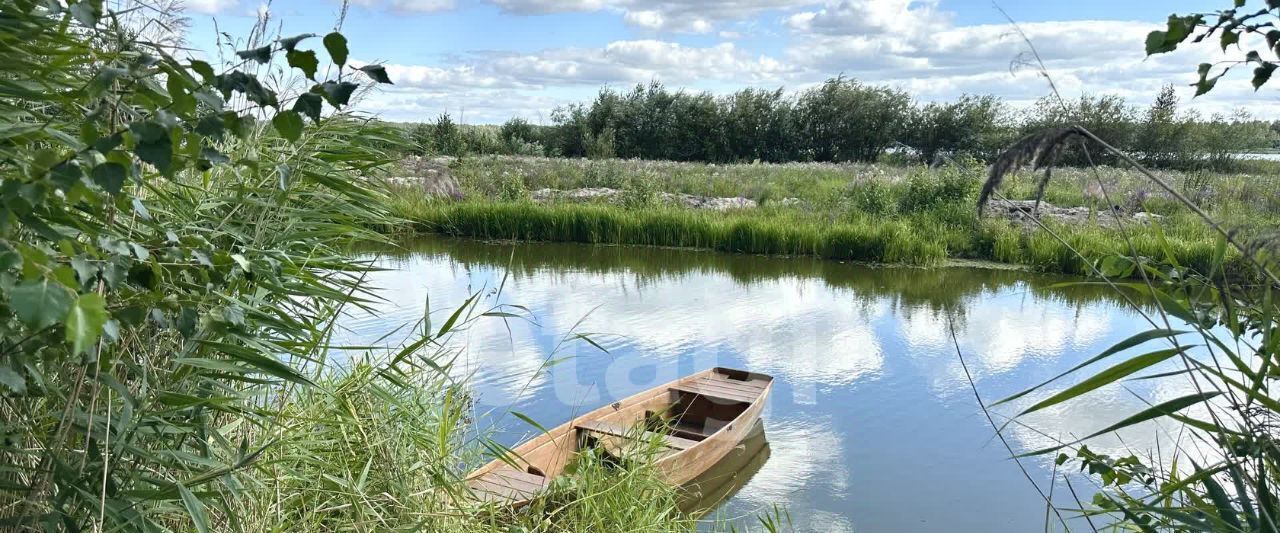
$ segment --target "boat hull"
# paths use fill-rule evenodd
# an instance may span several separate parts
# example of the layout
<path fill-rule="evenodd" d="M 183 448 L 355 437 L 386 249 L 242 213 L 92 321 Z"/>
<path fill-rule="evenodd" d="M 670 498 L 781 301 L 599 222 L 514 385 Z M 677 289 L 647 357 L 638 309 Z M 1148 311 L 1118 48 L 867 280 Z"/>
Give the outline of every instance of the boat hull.
<path fill-rule="evenodd" d="M 655 461 L 654 466 L 663 480 L 673 485 L 683 485 L 718 463 L 756 427 L 772 387 L 772 377 L 725 368 L 713 368 L 642 392 L 578 416 L 513 448 L 507 460 L 497 459 L 467 475 L 467 484 L 480 499 L 513 506 L 525 505 L 575 458 L 583 431 L 595 434 L 603 429 L 612 439 L 621 436 L 620 430 L 609 433 L 607 428 L 637 428 L 658 413 L 664 413 L 671 417 L 673 428 L 662 430 L 674 450 Z"/>

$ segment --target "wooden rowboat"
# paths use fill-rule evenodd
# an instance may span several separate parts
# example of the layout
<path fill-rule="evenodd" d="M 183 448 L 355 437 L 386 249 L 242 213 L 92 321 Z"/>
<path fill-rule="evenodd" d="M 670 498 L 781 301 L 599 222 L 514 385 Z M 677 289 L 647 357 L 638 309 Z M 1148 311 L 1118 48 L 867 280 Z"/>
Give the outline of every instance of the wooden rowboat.
<path fill-rule="evenodd" d="M 656 438 L 664 448 L 653 463 L 658 473 L 669 484 L 683 485 L 716 464 L 755 427 L 772 386 L 772 378 L 766 375 L 725 368 L 712 368 L 649 390 L 579 416 L 515 447 L 509 461 L 495 460 L 469 474 L 466 483 L 476 497 L 484 501 L 517 507 L 527 504 L 555 478 L 561 474 L 580 449 L 611 441 L 643 439 L 648 442 Z"/>

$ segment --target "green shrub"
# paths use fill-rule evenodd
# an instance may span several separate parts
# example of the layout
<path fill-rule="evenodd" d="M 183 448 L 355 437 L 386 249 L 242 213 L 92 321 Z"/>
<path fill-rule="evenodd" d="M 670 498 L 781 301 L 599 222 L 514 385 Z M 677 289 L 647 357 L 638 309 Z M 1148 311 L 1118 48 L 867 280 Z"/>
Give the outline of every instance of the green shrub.
<path fill-rule="evenodd" d="M 851 186 L 849 195 L 856 209 L 862 212 L 877 215 L 890 215 L 896 210 L 897 202 L 892 186 L 881 181 L 869 181 Z"/>
<path fill-rule="evenodd" d="M 504 201 L 516 201 L 527 200 L 529 197 L 529 192 L 522 178 L 518 174 L 504 171 L 500 178 L 498 198 Z"/>
<path fill-rule="evenodd" d="M 659 185 L 656 175 L 648 172 L 629 174 L 622 191 L 621 200 L 622 205 L 629 209 L 640 209 L 653 206 L 658 202 Z"/>

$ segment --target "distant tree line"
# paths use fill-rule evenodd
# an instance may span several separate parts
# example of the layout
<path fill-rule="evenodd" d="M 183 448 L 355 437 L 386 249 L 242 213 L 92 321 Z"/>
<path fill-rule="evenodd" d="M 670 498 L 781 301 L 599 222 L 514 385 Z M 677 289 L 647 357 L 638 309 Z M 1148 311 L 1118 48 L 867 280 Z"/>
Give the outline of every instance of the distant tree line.
<path fill-rule="evenodd" d="M 962 153 L 986 160 L 1025 133 L 1071 124 L 1083 125 L 1118 147 L 1137 155 L 1150 165 L 1164 167 L 1228 167 L 1236 153 L 1276 148 L 1280 124 L 1255 120 L 1242 111 L 1229 116 L 1206 116 L 1181 109 L 1172 86 L 1165 87 L 1149 107 L 1138 107 L 1117 96 L 1086 96 L 1063 102 L 1046 97 L 1027 109 L 1016 109 L 992 95 L 965 95 L 952 102 L 919 104 L 906 91 L 838 77 L 792 96 L 778 90 L 746 89 L 725 96 L 669 90 L 657 81 L 625 92 L 603 88 L 592 103 L 561 106 L 552 113 L 552 125 L 536 125 L 515 117 L 499 127 L 457 125 L 446 113 L 435 122 L 413 125 L 410 133 L 419 154 L 511 154 L 603 158 L 611 157 L 714 162 L 875 161 L 888 155 L 928 162 Z M 1078 148 L 1063 154 L 1063 163 L 1085 164 L 1086 152 Z M 1087 154 L 1097 162 L 1111 162 L 1096 148 Z"/>

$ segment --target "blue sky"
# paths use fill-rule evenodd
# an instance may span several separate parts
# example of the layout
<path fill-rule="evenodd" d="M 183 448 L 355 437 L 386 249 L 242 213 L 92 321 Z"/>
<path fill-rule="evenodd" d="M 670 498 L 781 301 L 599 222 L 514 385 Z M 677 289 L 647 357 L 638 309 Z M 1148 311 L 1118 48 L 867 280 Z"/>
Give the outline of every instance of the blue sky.
<path fill-rule="evenodd" d="M 623 88 L 656 78 L 671 87 L 722 93 L 748 86 L 799 90 L 839 74 L 908 89 L 921 101 L 947 100 L 965 93 L 992 93 L 1025 107 L 1047 92 L 1046 83 L 1029 70 L 1010 72 L 1010 64 L 1026 49 L 990 0 L 363 0 L 353 3 L 342 26 L 357 60 L 386 63 L 396 86 L 365 97 L 360 109 L 395 120 L 428 120 L 446 111 L 469 122 L 497 123 L 515 115 L 546 123 L 554 106 L 589 99 L 603 86 Z M 1223 85 L 1212 95 L 1191 101 L 1189 87 L 1196 64 L 1215 57 L 1210 45 L 1148 60 L 1142 54 L 1143 37 L 1172 12 L 1207 11 L 1227 5 L 1228 0 L 1005 0 L 999 3 L 1031 36 L 1059 87 L 1070 97 L 1084 92 L 1117 94 L 1143 104 L 1166 82 L 1183 86 L 1188 105 L 1202 113 L 1227 112 L 1240 106 L 1268 119 L 1280 116 L 1274 91 L 1251 92 L 1246 79 Z M 283 35 L 330 30 L 338 17 L 339 3 L 326 0 L 276 0 L 268 5 L 249 0 L 186 0 L 192 25 L 186 37 L 190 46 L 210 51 L 215 41 L 215 29 L 242 36 L 258 14 L 268 11 Z"/>

